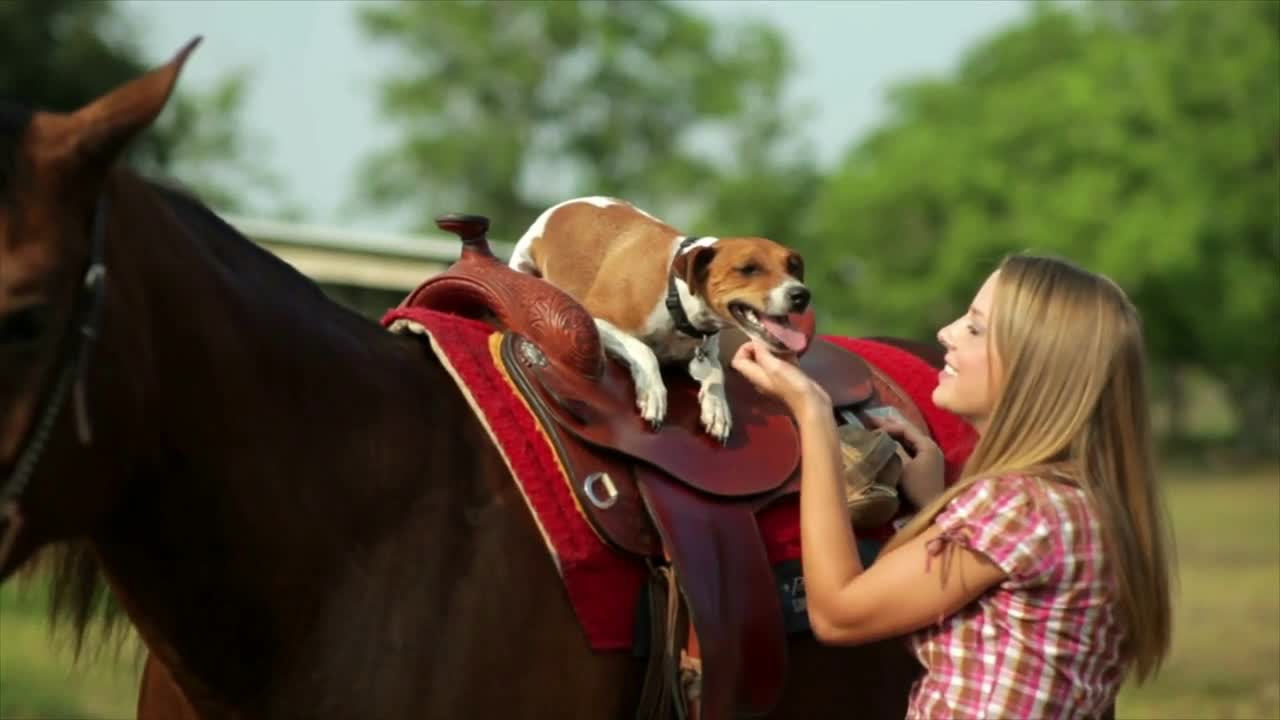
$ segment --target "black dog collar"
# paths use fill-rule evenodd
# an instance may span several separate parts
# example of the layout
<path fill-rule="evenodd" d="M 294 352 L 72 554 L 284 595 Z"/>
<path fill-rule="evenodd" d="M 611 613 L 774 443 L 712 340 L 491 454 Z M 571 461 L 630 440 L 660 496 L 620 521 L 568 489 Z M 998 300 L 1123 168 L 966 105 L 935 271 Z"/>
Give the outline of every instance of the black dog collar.
<path fill-rule="evenodd" d="M 668 281 L 668 290 L 665 300 L 665 304 L 677 330 L 689 336 L 697 338 L 706 338 L 718 332 L 718 328 L 707 330 L 700 329 L 691 323 L 681 301 L 676 283 L 675 272 L 669 272 Z M 685 238 L 676 249 L 676 257 L 684 253 L 692 244 L 701 239 L 700 237 L 693 236 Z"/>

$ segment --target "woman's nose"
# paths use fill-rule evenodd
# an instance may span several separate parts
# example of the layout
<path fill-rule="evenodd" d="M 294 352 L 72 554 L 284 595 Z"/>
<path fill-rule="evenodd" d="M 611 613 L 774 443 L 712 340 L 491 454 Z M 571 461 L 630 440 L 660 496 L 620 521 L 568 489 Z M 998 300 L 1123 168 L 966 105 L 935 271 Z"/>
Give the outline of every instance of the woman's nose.
<path fill-rule="evenodd" d="M 949 350 L 953 348 L 947 337 L 947 332 L 951 326 L 949 324 L 948 326 L 944 326 L 938 330 L 936 337 L 940 344 L 945 348 Z"/>

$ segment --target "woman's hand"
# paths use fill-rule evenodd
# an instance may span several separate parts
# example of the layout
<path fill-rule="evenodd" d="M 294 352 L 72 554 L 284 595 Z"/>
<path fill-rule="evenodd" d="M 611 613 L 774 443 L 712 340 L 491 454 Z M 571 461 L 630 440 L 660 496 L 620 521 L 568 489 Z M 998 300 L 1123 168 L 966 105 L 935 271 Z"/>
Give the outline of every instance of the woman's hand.
<path fill-rule="evenodd" d="M 907 497 L 917 509 L 922 508 L 944 491 L 945 460 L 941 449 L 923 430 L 908 422 L 890 420 L 879 416 L 867 416 L 869 423 L 886 432 L 902 445 L 908 456 L 904 461 L 901 485 Z"/>
<path fill-rule="evenodd" d="M 781 401 L 798 417 L 804 411 L 818 410 L 830 416 L 830 396 L 802 370 L 794 364 L 775 355 L 760 341 L 752 339 L 740 345 L 730 364 L 760 391 Z"/>

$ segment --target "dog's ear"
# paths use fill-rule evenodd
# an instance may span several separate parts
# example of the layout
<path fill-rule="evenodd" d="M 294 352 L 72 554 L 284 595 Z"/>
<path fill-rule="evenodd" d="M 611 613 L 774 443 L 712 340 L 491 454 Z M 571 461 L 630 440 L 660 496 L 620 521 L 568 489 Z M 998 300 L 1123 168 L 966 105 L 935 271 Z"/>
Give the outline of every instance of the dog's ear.
<path fill-rule="evenodd" d="M 696 246 L 677 256 L 672 265 L 672 272 L 678 277 L 684 280 L 691 294 L 697 296 L 704 295 L 703 290 L 709 275 L 709 268 L 716 252 L 714 246 Z"/>

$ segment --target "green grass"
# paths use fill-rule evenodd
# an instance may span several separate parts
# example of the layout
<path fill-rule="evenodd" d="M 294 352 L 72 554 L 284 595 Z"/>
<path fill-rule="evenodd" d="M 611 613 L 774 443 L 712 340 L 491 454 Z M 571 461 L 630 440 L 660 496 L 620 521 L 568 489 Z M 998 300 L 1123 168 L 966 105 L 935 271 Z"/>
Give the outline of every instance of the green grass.
<path fill-rule="evenodd" d="M 1280 718 L 1280 468 L 1272 466 L 1245 474 L 1228 475 L 1211 471 L 1198 472 L 1184 470 L 1172 475 L 1166 496 L 1175 532 L 1179 566 L 1172 654 L 1160 675 L 1143 687 L 1125 687 L 1118 702 L 1118 716 L 1125 718 Z"/>
<path fill-rule="evenodd" d="M 1166 497 L 1176 537 L 1180 582 L 1175 608 L 1175 632 L 1172 655 L 1160 674 L 1145 686 L 1124 688 L 1118 703 L 1119 718 L 1280 718 L 1280 468 L 1273 464 L 1248 472 L 1178 470 L 1168 476 Z M 0 718 L 105 719 L 133 718 L 141 660 L 132 639 L 119 654 L 87 655 L 74 665 L 67 644 L 50 641 L 41 587 L 34 585 L 23 593 L 12 583 L 0 589 Z"/>
<path fill-rule="evenodd" d="M 85 652 L 75 661 L 69 638 L 63 633 L 51 634 L 47 618 L 47 598 L 43 587 L 37 583 L 13 582 L 0 589 L 0 719 L 39 718 L 66 720 L 91 719 L 115 720 L 134 717 L 142 656 L 132 632 L 122 642 L 95 642 L 96 635 L 91 628 Z"/>

